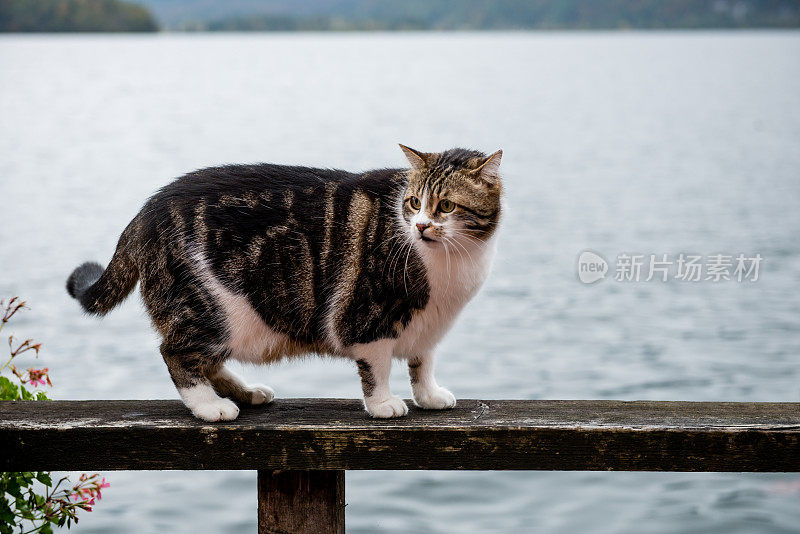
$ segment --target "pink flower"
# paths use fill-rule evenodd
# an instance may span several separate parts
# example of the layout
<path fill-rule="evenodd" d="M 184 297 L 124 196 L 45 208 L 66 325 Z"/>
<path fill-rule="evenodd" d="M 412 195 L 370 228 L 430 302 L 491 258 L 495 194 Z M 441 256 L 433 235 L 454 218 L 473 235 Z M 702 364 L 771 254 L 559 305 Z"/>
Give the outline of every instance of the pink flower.
<path fill-rule="evenodd" d="M 95 488 L 97 499 L 101 499 L 102 497 L 102 493 L 101 491 L 102 489 L 110 487 L 110 482 L 109 484 L 106 480 L 104 476 L 101 481 L 96 484 L 96 490 Z"/>
<path fill-rule="evenodd" d="M 48 385 L 52 386 L 50 379 L 48 374 L 49 368 L 40 369 L 30 368 L 28 370 L 28 374 L 29 382 L 34 386 L 44 385 Z"/>

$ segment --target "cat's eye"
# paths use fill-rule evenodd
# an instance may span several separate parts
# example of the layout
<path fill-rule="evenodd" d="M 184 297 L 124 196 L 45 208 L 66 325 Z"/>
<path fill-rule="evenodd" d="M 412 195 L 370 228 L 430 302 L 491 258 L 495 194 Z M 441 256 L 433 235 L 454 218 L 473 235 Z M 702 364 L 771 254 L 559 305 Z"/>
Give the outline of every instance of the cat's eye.
<path fill-rule="evenodd" d="M 415 210 L 419 210 L 421 206 L 421 204 L 420 199 L 414 196 L 413 196 L 409 198 L 409 204 L 411 208 Z"/>
<path fill-rule="evenodd" d="M 452 212 L 455 208 L 455 203 L 447 199 L 444 199 L 439 202 L 438 206 L 439 210 L 443 213 L 447 213 Z"/>

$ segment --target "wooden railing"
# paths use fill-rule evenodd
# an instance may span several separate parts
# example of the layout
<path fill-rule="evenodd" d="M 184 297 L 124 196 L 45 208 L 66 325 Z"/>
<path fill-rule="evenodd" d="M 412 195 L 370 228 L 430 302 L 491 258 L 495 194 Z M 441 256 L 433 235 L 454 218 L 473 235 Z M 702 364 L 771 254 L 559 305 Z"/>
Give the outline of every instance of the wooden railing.
<path fill-rule="evenodd" d="M 344 470 L 567 470 L 800 472 L 800 403 L 767 403 L 461 400 L 453 411 L 431 412 L 412 409 L 408 417 L 390 420 L 370 420 L 359 401 L 334 399 L 286 399 L 261 408 L 245 408 L 237 421 L 211 424 L 195 420 L 179 401 L 92 401 L 0 402 L 0 471 L 45 470 L 90 470 L 237 469 L 258 470 L 258 532 L 344 532 Z"/>

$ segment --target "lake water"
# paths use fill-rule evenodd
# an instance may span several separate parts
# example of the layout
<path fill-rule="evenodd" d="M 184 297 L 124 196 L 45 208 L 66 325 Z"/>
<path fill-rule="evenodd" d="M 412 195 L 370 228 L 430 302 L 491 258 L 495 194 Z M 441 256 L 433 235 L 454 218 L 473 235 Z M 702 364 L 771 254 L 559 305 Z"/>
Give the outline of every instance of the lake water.
<path fill-rule="evenodd" d="M 462 398 L 800 401 L 800 42 L 799 32 L 335 34 L 91 36 L 0 36 L 0 295 L 24 295 L 33 309 L 14 322 L 12 332 L 44 342 L 39 364 L 51 368 L 54 397 L 64 399 L 177 398 L 141 304 L 135 297 L 102 321 L 84 316 L 63 289 L 66 276 L 83 260 L 108 261 L 120 232 L 152 191 L 188 170 L 228 162 L 270 161 L 358 169 L 405 164 L 397 142 L 428 150 L 464 145 L 489 152 L 503 147 L 508 209 L 493 275 L 441 346 L 438 379 Z M 800 528 L 800 475 L 640 473 L 454 472 L 348 472 L 346 522 L 350 532 L 544 532 L 548 533 L 795 532 Z M 82 515 L 80 532 L 255 532 L 255 472 L 109 472 L 112 485 L 94 512 Z M 758 281 L 615 281 L 614 269 L 620 254 L 762 255 Z M 282 397 L 358 397 L 361 389 L 352 363 L 311 359 L 243 372 L 252 380 L 272 385 Z M 576 277 L 576 258 L 585 248 L 599 252 L 612 264 L 605 280 L 586 286 Z M 410 396 L 405 372 L 398 364 L 392 380 L 396 393 Z"/>

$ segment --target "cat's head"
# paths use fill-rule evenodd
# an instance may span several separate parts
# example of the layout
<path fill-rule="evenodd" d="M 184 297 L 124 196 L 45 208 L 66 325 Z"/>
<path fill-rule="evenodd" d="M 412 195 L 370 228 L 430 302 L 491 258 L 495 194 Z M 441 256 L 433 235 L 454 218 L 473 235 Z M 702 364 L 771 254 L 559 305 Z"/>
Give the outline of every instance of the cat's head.
<path fill-rule="evenodd" d="M 499 171 L 502 154 L 501 150 L 489 155 L 477 151 L 457 148 L 438 153 L 425 153 L 400 145 L 412 167 L 408 172 L 408 184 L 403 196 L 402 215 L 414 239 L 423 244 L 433 247 L 454 243 L 454 247 L 480 245 L 493 235 L 500 218 L 502 187 Z"/>

